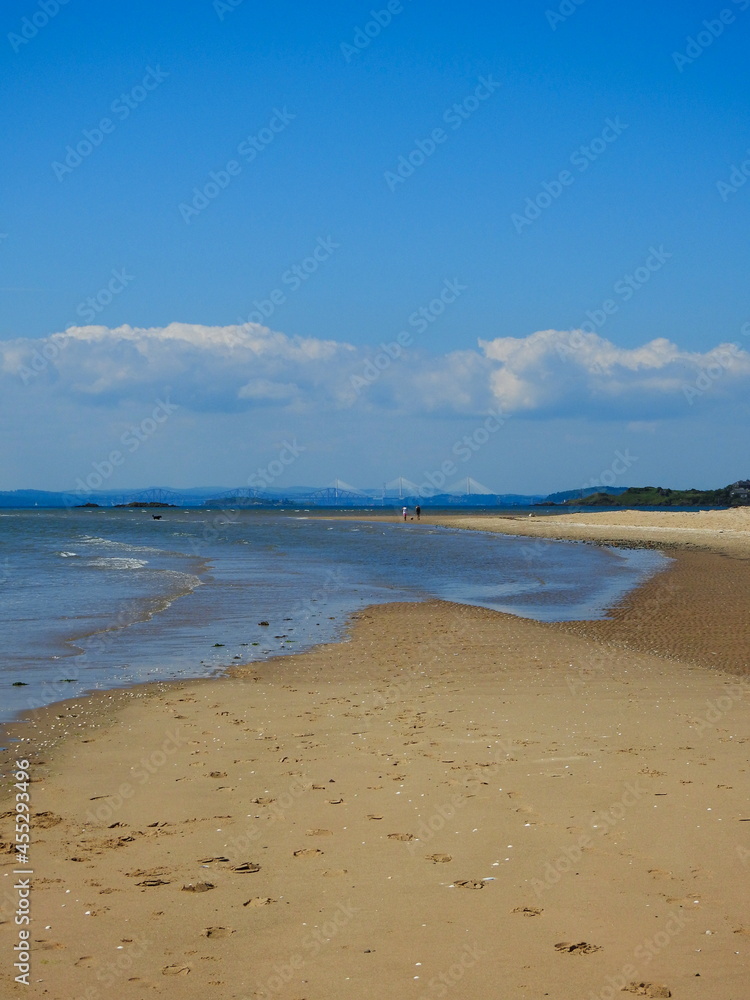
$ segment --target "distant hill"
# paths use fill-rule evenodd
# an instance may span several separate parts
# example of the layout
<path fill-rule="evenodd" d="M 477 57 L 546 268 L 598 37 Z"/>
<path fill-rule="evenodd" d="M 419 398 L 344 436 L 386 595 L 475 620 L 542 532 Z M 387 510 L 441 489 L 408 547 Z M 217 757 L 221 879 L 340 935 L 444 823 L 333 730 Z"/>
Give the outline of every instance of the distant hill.
<path fill-rule="evenodd" d="M 374 507 L 397 508 L 403 505 L 439 508 L 525 508 L 550 505 L 595 507 L 684 506 L 733 506 L 750 504 L 750 482 L 742 481 L 717 490 L 675 490 L 659 487 L 613 487 L 605 492 L 591 487 L 557 492 L 547 495 L 476 493 L 446 493 L 420 497 L 416 492 L 400 497 L 391 492 L 384 497 L 382 490 L 360 491 L 298 486 L 260 490 L 241 488 L 196 487 L 177 490 L 165 487 L 116 491 L 63 492 L 20 490 L 0 492 L 0 509 L 67 508 L 85 506 L 107 508 L 118 506 L 144 507 L 157 504 L 184 507 L 263 507 L 274 509 L 284 506 L 369 508 Z"/>
<path fill-rule="evenodd" d="M 576 504 L 582 502 L 582 499 L 598 493 L 598 487 L 589 487 L 581 489 L 559 492 L 548 495 L 541 502 L 544 504 L 554 504 L 571 502 Z M 627 491 L 629 487 L 613 487 L 607 492 L 611 495 L 618 495 Z"/>
<path fill-rule="evenodd" d="M 110 508 L 118 506 L 145 507 L 155 503 L 164 503 L 185 507 L 263 507 L 276 508 L 284 504 L 303 504 L 307 506 L 344 507 L 366 507 L 377 506 L 398 507 L 404 504 L 437 507 L 525 507 L 544 502 L 544 495 L 499 494 L 443 494 L 421 497 L 415 494 L 400 497 L 391 495 L 383 499 L 382 491 L 374 490 L 355 493 L 315 487 L 291 486 L 285 489 L 256 490 L 198 487 L 181 490 L 166 488 L 150 488 L 145 490 L 97 491 L 63 493 L 50 491 L 22 490 L 0 492 L 0 508 L 58 508 L 93 507 Z M 570 495 L 579 495 L 579 491 L 571 491 Z"/>
<path fill-rule="evenodd" d="M 68 492 L 28 490 L 0 491 L 0 508 L 15 508 L 19 509 L 40 508 L 68 508 L 87 505 L 92 506 L 109 507 L 131 503 L 131 497 L 143 495 L 142 503 L 145 507 L 153 498 L 149 494 L 162 492 L 167 494 L 162 501 L 174 500 L 180 506 L 198 506 L 208 497 L 218 494 L 223 488 L 196 487 L 183 490 L 155 489 L 145 490 L 95 491 L 72 491 Z"/>
<path fill-rule="evenodd" d="M 0 492 L 0 507 L 21 509 L 38 507 L 49 508 L 65 506 L 62 494 L 45 491 L 27 490 L 10 491 Z"/>
<path fill-rule="evenodd" d="M 618 493 L 613 492 L 598 492 L 583 499 L 567 502 L 582 506 L 608 506 L 636 507 L 647 506 L 684 506 L 729 506 L 747 504 L 746 500 L 732 494 L 732 486 L 716 490 L 676 490 L 659 487 L 632 487 Z"/>

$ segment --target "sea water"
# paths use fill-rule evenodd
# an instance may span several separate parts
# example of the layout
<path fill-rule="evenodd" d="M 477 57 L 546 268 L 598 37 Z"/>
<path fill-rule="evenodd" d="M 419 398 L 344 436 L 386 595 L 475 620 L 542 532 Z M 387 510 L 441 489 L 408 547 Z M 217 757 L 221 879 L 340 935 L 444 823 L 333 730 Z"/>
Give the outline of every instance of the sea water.
<path fill-rule="evenodd" d="M 3 511 L 0 515 L 0 623 L 4 640 L 0 660 L 0 720 L 8 720 L 21 711 L 97 689 L 119 687 L 139 682 L 216 675 L 233 664 L 296 652 L 338 636 L 350 612 L 369 604 L 437 598 L 494 609 L 542 621 L 600 619 L 634 586 L 669 563 L 660 553 L 434 527 L 428 523 L 322 519 L 306 511 L 210 510 L 162 509 L 158 520 L 146 509 L 92 509 Z"/>

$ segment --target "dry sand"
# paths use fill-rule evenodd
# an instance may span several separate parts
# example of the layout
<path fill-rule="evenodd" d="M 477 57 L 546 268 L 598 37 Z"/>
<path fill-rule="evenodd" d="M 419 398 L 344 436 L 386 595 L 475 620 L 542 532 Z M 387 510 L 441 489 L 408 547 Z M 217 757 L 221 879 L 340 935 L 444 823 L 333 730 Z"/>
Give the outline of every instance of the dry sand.
<path fill-rule="evenodd" d="M 354 617 L 348 641 L 239 670 L 229 679 L 143 687 L 57 705 L 16 728 L 32 767 L 32 986 L 13 984 L 13 858 L 6 853 L 0 915 L 1 996 L 72 998 L 275 998 L 295 1000 L 552 997 L 556 1000 L 670 995 L 680 1000 L 745 1000 L 750 973 L 748 746 L 748 683 L 737 635 L 749 589 L 745 561 L 708 553 L 678 551 L 675 565 L 631 597 L 609 622 L 545 625 L 450 603 L 396 604 L 367 609 Z M 538 519 L 543 532 L 562 532 L 563 518 Z M 12 841 L 11 817 L 0 819 L 0 841 Z M 731 594 L 723 619 L 716 609 Z M 660 633 L 677 636 L 656 645 Z"/>
<path fill-rule="evenodd" d="M 516 516 L 478 515 L 426 517 L 425 521 L 451 526 L 535 537 L 597 541 L 602 544 L 625 544 L 657 548 L 670 547 L 699 549 L 742 557 L 750 557 L 750 507 L 725 510 L 711 510 L 688 512 L 625 510 L 546 515 L 523 514 Z"/>

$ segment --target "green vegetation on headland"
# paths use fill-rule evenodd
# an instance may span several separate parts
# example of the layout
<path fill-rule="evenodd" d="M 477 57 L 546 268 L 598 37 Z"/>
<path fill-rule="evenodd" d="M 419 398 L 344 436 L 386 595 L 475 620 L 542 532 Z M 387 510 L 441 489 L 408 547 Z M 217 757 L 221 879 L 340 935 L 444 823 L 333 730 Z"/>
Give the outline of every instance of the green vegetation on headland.
<path fill-rule="evenodd" d="M 577 506 L 638 507 L 644 506 L 683 507 L 693 506 L 700 507 L 710 506 L 723 507 L 746 505 L 750 504 L 750 491 L 741 482 L 715 490 L 677 490 L 659 487 L 632 487 L 617 494 L 598 492 L 584 498 L 568 500 L 564 503 Z"/>

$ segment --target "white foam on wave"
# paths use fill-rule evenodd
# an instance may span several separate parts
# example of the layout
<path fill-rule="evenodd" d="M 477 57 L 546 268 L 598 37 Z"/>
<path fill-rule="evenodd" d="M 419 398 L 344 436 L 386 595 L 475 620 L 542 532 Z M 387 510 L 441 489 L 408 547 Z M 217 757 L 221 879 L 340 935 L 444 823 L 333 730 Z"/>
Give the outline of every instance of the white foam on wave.
<path fill-rule="evenodd" d="M 128 570 L 139 569 L 147 565 L 149 561 L 140 559 L 119 557 L 102 557 L 88 561 L 86 565 L 90 567 L 120 570 Z"/>
<path fill-rule="evenodd" d="M 131 543 L 122 542 L 97 536 L 83 535 L 81 541 L 89 545 L 95 545 L 103 547 L 110 550 L 123 550 L 135 552 L 152 553 L 158 553 L 162 550 L 149 546 L 138 545 Z"/>
<path fill-rule="evenodd" d="M 69 551 L 61 551 L 56 553 L 60 557 L 65 558 L 69 558 L 78 557 L 78 553 Z"/>

